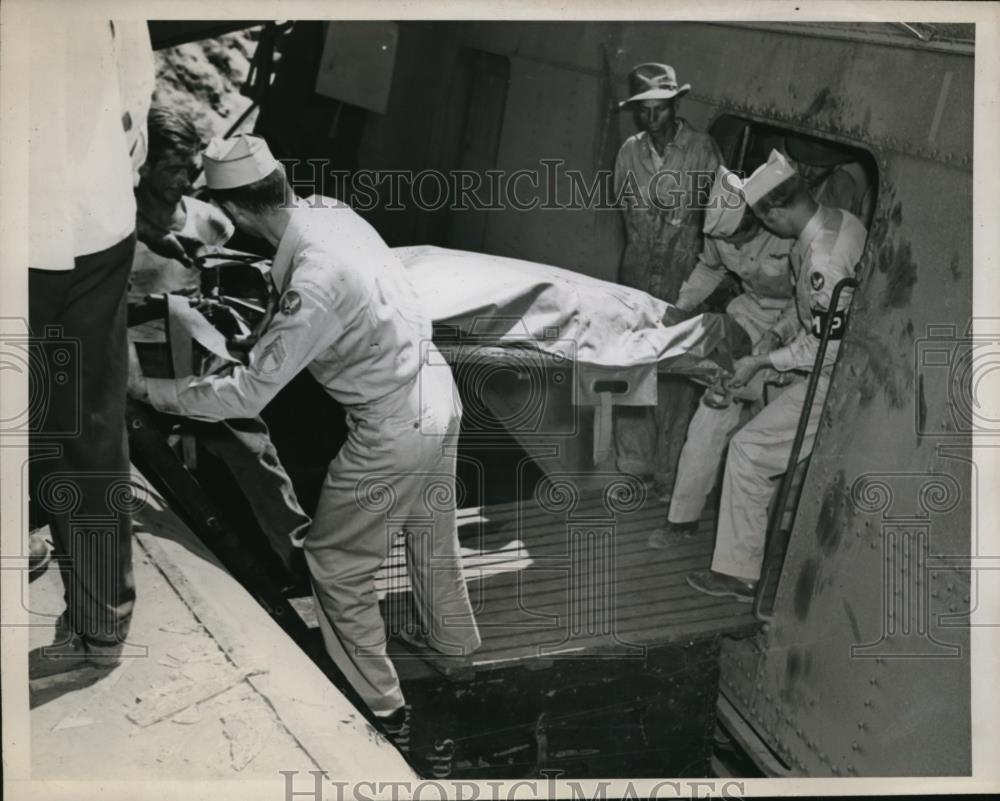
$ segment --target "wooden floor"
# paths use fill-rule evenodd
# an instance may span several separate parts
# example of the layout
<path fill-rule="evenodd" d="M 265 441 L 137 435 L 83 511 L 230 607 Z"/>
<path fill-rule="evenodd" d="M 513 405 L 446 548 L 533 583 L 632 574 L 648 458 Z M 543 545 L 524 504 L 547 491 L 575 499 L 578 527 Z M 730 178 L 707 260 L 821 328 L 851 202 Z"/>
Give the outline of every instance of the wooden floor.
<path fill-rule="evenodd" d="M 640 658 L 648 647 L 726 634 L 749 633 L 758 626 L 748 604 L 707 596 L 691 589 L 684 579 L 690 571 L 709 568 L 714 538 L 714 521 L 703 519 L 698 532 L 669 551 L 648 547 L 647 536 L 665 522 L 667 506 L 650 494 L 641 502 L 607 503 L 604 491 L 585 492 L 565 510 L 564 498 L 554 494 L 544 507 L 537 502 L 461 510 L 458 523 L 469 589 L 484 644 L 470 660 L 443 660 L 443 666 L 465 671 L 519 665 L 564 657 Z M 413 619 L 403 544 L 398 541 L 375 583 L 384 602 L 389 632 Z"/>

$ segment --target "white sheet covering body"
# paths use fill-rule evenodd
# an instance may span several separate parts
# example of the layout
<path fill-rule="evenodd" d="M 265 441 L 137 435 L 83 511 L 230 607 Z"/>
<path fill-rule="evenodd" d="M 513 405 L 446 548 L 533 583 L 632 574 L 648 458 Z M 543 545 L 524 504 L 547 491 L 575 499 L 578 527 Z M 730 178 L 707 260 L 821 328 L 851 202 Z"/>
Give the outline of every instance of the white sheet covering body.
<path fill-rule="evenodd" d="M 492 255 L 427 246 L 394 248 L 434 323 L 450 325 L 482 342 L 531 344 L 545 352 L 570 356 L 579 364 L 623 370 L 685 357 L 683 363 L 694 363 L 710 355 L 726 337 L 720 315 L 702 315 L 669 327 L 661 321 L 670 305 L 644 292 L 553 266 Z"/>

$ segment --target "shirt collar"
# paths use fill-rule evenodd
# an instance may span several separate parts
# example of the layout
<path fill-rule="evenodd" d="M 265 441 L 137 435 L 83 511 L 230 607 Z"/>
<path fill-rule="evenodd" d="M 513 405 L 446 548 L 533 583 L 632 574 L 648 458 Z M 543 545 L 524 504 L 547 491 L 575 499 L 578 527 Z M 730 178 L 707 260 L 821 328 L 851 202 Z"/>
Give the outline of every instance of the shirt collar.
<path fill-rule="evenodd" d="M 292 212 L 289 223 L 280 240 L 272 264 L 271 273 L 273 282 L 279 292 L 283 292 L 291 273 L 292 262 L 306 224 L 306 213 L 308 209 L 300 205 Z"/>
<path fill-rule="evenodd" d="M 674 148 L 685 149 L 690 139 L 690 133 L 685 120 L 678 117 L 677 122 L 678 126 L 674 138 L 667 144 L 666 149 Z M 652 137 L 648 132 L 644 131 L 641 134 L 645 141 L 651 153 L 659 155 L 655 150 Z"/>

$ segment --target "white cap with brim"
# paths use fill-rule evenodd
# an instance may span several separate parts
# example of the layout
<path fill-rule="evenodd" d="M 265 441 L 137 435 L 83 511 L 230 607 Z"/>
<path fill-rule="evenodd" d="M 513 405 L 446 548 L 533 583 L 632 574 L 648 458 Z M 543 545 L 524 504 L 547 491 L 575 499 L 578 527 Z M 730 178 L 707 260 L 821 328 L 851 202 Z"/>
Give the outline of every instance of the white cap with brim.
<path fill-rule="evenodd" d="M 742 182 L 739 176 L 724 166 L 719 166 L 709 198 L 709 204 L 706 210 L 703 231 L 706 236 L 717 238 L 724 238 L 732 235 L 737 229 L 746 211 L 747 205 L 742 192 Z"/>
<path fill-rule="evenodd" d="M 273 156 L 263 138 L 250 134 L 240 134 L 228 139 L 217 137 L 211 140 L 202 155 L 206 184 L 211 189 L 223 190 L 236 188 L 248 185 L 260 180 L 272 173 L 280 164 Z"/>
<path fill-rule="evenodd" d="M 743 191 L 747 203 L 754 206 L 771 191 L 795 175 L 796 171 L 794 167 L 780 151 L 772 150 L 767 161 L 755 170 L 743 183 Z"/>

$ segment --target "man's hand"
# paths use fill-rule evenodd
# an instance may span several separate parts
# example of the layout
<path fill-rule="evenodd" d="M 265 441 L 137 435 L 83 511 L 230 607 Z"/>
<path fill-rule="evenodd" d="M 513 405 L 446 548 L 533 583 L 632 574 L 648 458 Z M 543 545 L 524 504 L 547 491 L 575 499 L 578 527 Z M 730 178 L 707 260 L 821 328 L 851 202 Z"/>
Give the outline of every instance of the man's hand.
<path fill-rule="evenodd" d="M 662 321 L 663 325 L 668 327 L 676 325 L 689 319 L 693 316 L 693 312 L 674 306 L 669 306 L 663 316 Z"/>
<path fill-rule="evenodd" d="M 148 391 L 147 380 L 144 375 L 135 345 L 132 341 L 128 341 L 128 376 L 127 391 L 130 396 L 139 400 L 148 400 Z"/>
<path fill-rule="evenodd" d="M 770 360 L 766 354 L 752 355 L 741 358 L 735 364 L 732 378 L 729 383 L 730 387 L 737 388 L 746 385 L 760 369 L 770 365 Z"/>
<path fill-rule="evenodd" d="M 766 331 L 757 342 L 753 344 L 752 355 L 761 355 L 768 354 L 778 348 L 781 344 L 778 335 L 772 331 Z"/>
<path fill-rule="evenodd" d="M 179 261 L 187 267 L 192 268 L 194 264 L 180 238 L 173 232 L 160 232 L 159 235 L 148 235 L 141 239 L 151 250 L 161 256 Z"/>

